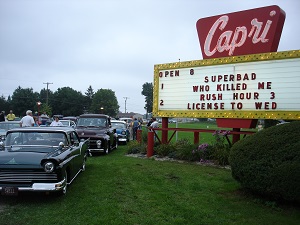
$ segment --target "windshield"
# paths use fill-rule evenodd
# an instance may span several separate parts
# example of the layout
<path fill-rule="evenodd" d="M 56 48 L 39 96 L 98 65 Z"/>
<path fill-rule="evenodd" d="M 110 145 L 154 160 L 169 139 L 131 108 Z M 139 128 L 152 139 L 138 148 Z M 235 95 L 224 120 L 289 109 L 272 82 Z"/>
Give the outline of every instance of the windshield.
<path fill-rule="evenodd" d="M 65 121 L 61 120 L 59 121 L 65 126 L 69 126 L 69 121 Z"/>
<path fill-rule="evenodd" d="M 20 127 L 20 124 L 18 123 L 4 122 L 2 123 L 0 123 L 0 129 L 7 130 L 14 128 L 16 128 Z"/>
<path fill-rule="evenodd" d="M 117 129 L 126 129 L 126 124 L 118 122 L 111 122 L 112 128 Z"/>
<path fill-rule="evenodd" d="M 7 136 L 5 144 L 7 146 L 32 146 L 30 147 L 39 146 L 59 146 L 59 143 L 62 142 L 66 145 L 67 145 L 67 139 L 64 133 L 62 132 L 40 132 L 42 131 L 36 132 L 37 131 L 29 132 L 23 132 L 19 131 L 21 132 L 12 132 L 7 134 Z"/>
<path fill-rule="evenodd" d="M 79 118 L 78 123 L 77 121 L 77 126 L 87 126 L 94 127 L 92 126 L 97 127 L 106 127 L 107 125 L 107 120 L 104 118 Z"/>

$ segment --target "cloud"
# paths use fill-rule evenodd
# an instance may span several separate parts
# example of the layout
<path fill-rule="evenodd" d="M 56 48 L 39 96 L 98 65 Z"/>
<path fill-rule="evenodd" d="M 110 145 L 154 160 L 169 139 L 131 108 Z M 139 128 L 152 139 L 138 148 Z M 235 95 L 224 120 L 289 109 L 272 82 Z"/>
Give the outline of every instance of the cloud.
<path fill-rule="evenodd" d="M 121 111 L 124 111 L 123 97 L 129 97 L 127 111 L 144 112 L 144 98 L 141 94 L 142 86 L 145 82 L 153 82 L 153 65 L 164 63 L 202 59 L 196 28 L 196 22 L 200 18 L 259 7 L 277 4 L 286 11 L 287 17 L 279 47 L 279 51 L 295 49 L 300 49 L 298 38 L 300 32 L 297 24 L 300 5 L 299 0 L 279 1 L 246 1 L 231 0 L 224 2 L 214 0 L 210 1 L 188 0 L 141 1 L 137 0 L 122 1 L 118 0 L 95 1 L 89 0 L 84 1 L 56 0 L 24 0 L 1 0 L 0 5 L 0 80 L 0 95 L 6 96 L 11 95 L 18 85 L 24 88 L 32 87 L 36 92 L 46 87 L 45 82 L 50 82 L 49 88 L 54 91 L 61 87 L 68 86 L 84 93 L 91 84 L 93 89 L 108 88 L 116 92 Z"/>

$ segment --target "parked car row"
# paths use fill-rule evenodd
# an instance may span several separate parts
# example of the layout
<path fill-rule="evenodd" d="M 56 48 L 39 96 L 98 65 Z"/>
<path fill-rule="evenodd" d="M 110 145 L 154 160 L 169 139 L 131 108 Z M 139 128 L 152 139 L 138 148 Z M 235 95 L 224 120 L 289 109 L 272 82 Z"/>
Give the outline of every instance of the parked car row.
<path fill-rule="evenodd" d="M 43 192 L 54 193 L 60 195 L 66 194 L 68 185 L 86 168 L 86 161 L 89 155 L 100 153 L 107 154 L 113 149 L 117 149 L 119 143 L 128 143 L 130 134 L 125 121 L 111 120 L 109 116 L 101 114 L 84 114 L 78 117 L 77 123 L 70 118 L 66 120 L 62 119 L 60 121 L 65 125 L 56 127 L 50 126 L 20 127 L 19 121 L 5 122 L 0 123 L 0 159 L 0 191 L 2 195 L 17 195 L 21 192 Z"/>

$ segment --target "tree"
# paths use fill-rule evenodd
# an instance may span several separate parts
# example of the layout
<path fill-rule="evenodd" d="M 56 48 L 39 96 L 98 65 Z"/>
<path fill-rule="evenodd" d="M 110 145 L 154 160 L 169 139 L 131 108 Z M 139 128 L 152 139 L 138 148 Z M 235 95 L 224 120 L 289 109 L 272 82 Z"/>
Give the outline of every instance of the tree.
<path fill-rule="evenodd" d="M 33 92 L 33 89 L 31 88 L 26 88 L 24 89 L 19 86 L 18 87 L 13 93 L 12 96 L 11 105 L 14 112 L 17 115 L 23 116 L 28 109 L 29 111 L 29 109 L 33 111 L 33 113 L 38 110 L 36 102 L 39 100 L 39 95 L 37 92 Z"/>
<path fill-rule="evenodd" d="M 40 101 L 44 104 L 46 105 L 47 101 L 47 96 L 48 98 L 48 99 L 52 97 L 53 93 L 52 91 L 48 89 L 48 93 L 47 94 L 47 89 L 43 88 L 40 92 Z"/>
<path fill-rule="evenodd" d="M 49 102 L 52 108 L 52 113 L 55 114 L 61 114 L 66 116 L 75 115 L 79 115 L 83 113 L 85 99 L 82 93 L 73 89 L 69 87 L 64 87 L 62 88 L 58 88 L 56 92 L 54 92 L 50 99 L 49 97 Z"/>
<path fill-rule="evenodd" d="M 85 97 L 86 99 L 85 104 L 86 102 L 85 106 L 85 109 L 89 111 L 91 106 L 94 95 L 94 92 L 92 87 L 91 84 L 85 93 Z"/>
<path fill-rule="evenodd" d="M 0 98 L 0 111 L 5 111 L 6 115 L 9 111 L 9 105 L 8 101 L 6 101 L 5 97 L 2 95 Z"/>
<path fill-rule="evenodd" d="M 147 113 L 151 113 L 153 109 L 153 85 L 154 84 L 150 83 L 147 82 L 143 84 L 142 90 L 141 94 L 145 96 L 145 101 L 146 103 L 144 109 L 145 109 Z"/>
<path fill-rule="evenodd" d="M 99 89 L 94 95 L 91 106 L 91 111 L 94 113 L 101 113 L 106 114 L 112 117 L 115 117 L 117 114 L 119 110 L 119 107 L 118 102 L 116 97 L 115 92 L 110 89 Z"/>
<path fill-rule="evenodd" d="M 43 88 L 40 92 L 39 98 L 40 96 L 39 102 L 40 100 L 42 104 L 41 107 L 41 112 L 46 112 L 47 115 L 52 115 L 52 106 L 51 108 L 48 101 L 48 106 L 47 103 L 47 97 L 49 101 L 49 98 L 52 98 L 53 94 L 53 92 L 52 91 L 48 89 L 48 93 L 47 94 L 47 89 Z"/>

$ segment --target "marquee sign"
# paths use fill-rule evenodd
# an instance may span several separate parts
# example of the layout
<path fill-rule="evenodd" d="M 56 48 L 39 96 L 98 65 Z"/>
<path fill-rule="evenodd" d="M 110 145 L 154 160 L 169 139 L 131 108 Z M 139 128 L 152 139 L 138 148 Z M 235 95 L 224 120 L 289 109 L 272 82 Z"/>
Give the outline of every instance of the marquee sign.
<path fill-rule="evenodd" d="M 184 117 L 207 118 L 231 118 L 254 119 L 300 119 L 300 50 L 292 51 L 267 53 L 211 59 L 163 64 L 154 65 L 154 96 L 153 113 L 158 116 L 165 117 Z"/>
<path fill-rule="evenodd" d="M 203 57 L 204 59 L 224 57 L 241 55 L 262 53 L 271 52 L 276 52 L 282 31 L 285 19 L 285 12 L 274 4 L 273 6 L 259 8 L 237 12 L 205 18 L 199 19 L 196 24 L 198 35 Z"/>

